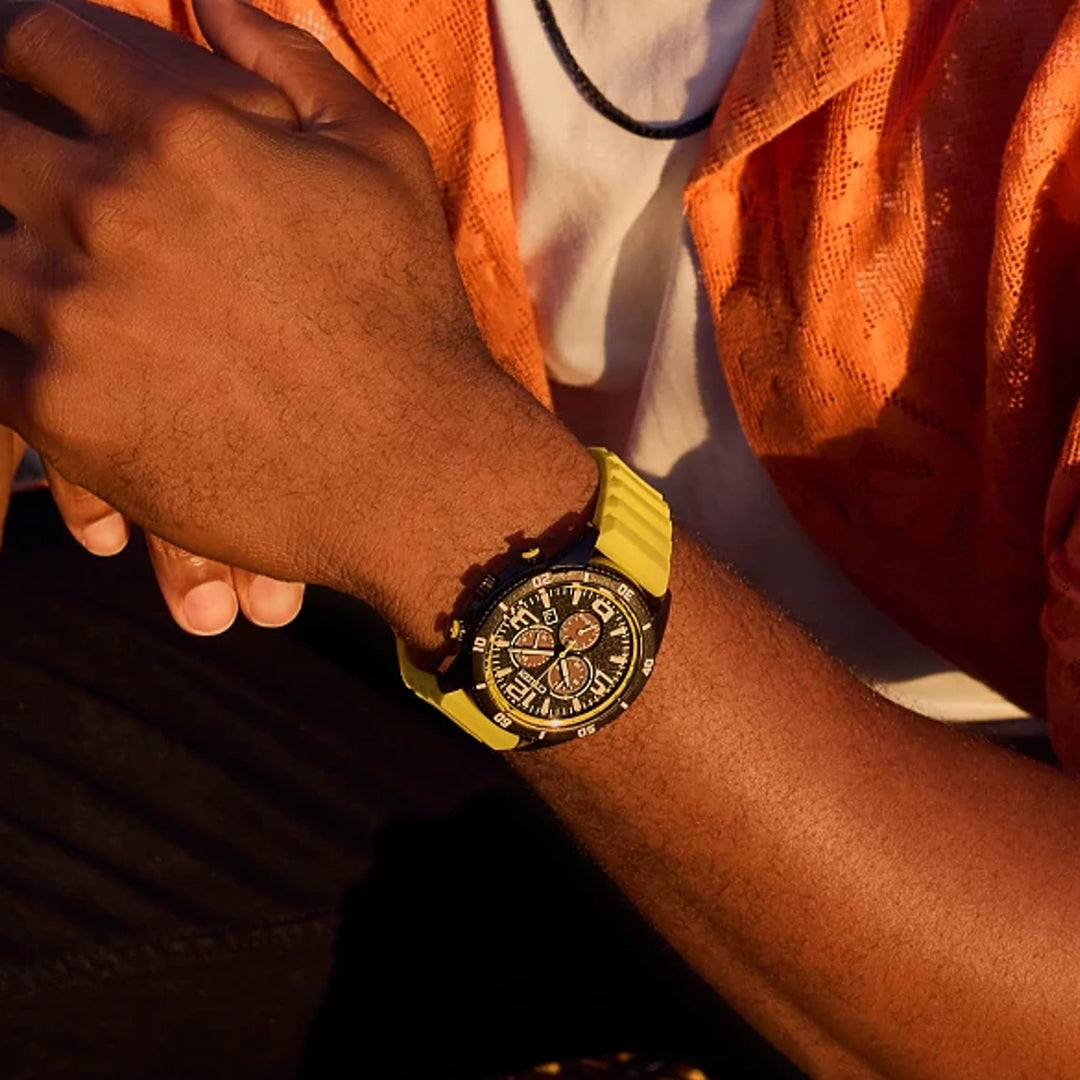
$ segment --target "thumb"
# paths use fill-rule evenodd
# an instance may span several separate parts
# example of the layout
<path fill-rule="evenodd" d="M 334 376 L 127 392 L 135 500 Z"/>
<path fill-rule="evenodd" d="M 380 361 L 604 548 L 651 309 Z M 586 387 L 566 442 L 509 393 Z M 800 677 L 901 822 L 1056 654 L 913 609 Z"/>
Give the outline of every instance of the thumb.
<path fill-rule="evenodd" d="M 307 127 L 363 119 L 370 113 L 372 118 L 385 107 L 343 67 L 315 37 L 289 23 L 279 21 L 243 0 L 192 0 L 200 30 L 216 53 L 258 75 L 275 86 L 291 100 L 303 126 Z"/>

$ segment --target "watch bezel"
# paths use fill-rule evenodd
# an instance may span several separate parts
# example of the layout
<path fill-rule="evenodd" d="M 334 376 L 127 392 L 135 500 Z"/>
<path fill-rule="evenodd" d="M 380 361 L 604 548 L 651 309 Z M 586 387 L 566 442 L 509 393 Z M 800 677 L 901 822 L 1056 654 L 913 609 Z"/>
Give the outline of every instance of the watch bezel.
<path fill-rule="evenodd" d="M 556 562 L 528 571 L 494 596 L 473 624 L 473 630 L 465 642 L 461 661 L 468 664 L 468 672 L 460 672 L 468 681 L 469 694 L 486 717 L 508 732 L 520 736 L 524 746 L 536 747 L 580 739 L 592 734 L 624 713 L 649 680 L 662 636 L 666 604 L 651 598 L 629 577 L 610 564 L 594 560 L 584 565 L 560 565 Z M 512 706 L 493 682 L 490 666 L 493 633 L 507 612 L 541 589 L 578 580 L 594 589 L 608 592 L 630 623 L 635 647 L 626 675 L 602 707 L 583 713 L 580 719 L 547 721 Z"/>

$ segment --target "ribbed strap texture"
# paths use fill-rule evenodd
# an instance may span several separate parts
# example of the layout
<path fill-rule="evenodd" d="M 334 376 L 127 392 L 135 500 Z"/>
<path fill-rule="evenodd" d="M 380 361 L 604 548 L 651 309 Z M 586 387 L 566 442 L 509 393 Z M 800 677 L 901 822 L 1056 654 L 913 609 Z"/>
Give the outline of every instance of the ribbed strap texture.
<path fill-rule="evenodd" d="M 502 729 L 485 716 L 463 689 L 443 694 L 434 675 L 420 670 L 410 661 L 402 641 L 397 638 L 397 649 L 401 675 L 406 685 L 423 700 L 439 709 L 459 726 L 481 742 L 496 750 L 510 750 L 516 748 L 520 741 L 519 737 Z"/>
<path fill-rule="evenodd" d="M 672 540 L 672 526 L 669 508 L 661 495 L 631 470 L 614 454 L 602 448 L 592 447 L 590 451 L 600 468 L 600 490 L 593 522 L 599 532 L 596 549 L 653 596 L 662 597 L 668 591 Z"/>

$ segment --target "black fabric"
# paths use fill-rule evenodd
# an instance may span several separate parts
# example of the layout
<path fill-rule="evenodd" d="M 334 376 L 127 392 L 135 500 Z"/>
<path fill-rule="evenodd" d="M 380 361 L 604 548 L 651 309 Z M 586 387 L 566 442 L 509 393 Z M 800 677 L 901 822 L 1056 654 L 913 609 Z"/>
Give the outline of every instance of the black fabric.
<path fill-rule="evenodd" d="M 799 1076 L 730 1014 L 642 924 L 500 761 L 414 701 L 397 679 L 390 636 L 363 607 L 326 591 L 312 590 L 301 618 L 286 631 L 266 632 L 244 624 L 218 639 L 192 639 L 171 625 L 138 541 L 117 559 L 96 560 L 67 538 L 45 493 L 15 498 L 0 566 L 0 1077 L 69 1078 L 493 1077 L 553 1059 L 633 1049 L 699 1065 L 711 1076 Z"/>

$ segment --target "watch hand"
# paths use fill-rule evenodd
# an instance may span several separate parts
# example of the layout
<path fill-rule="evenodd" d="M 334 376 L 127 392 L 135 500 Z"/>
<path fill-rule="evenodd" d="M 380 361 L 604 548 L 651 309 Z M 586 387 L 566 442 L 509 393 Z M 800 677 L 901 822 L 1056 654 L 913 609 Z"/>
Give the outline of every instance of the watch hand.
<path fill-rule="evenodd" d="M 540 680 L 546 680 L 549 674 L 556 665 L 566 657 L 571 650 L 572 646 L 566 646 L 553 660 L 545 669 L 539 677 Z"/>

